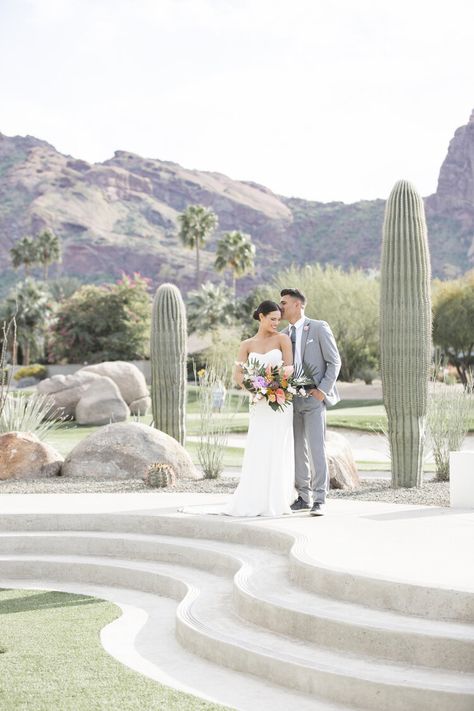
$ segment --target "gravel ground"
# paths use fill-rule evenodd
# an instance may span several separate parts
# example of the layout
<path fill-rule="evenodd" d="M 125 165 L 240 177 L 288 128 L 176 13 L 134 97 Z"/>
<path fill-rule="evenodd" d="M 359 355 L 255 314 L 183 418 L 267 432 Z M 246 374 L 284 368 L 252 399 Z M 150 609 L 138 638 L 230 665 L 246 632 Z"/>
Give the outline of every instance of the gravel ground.
<path fill-rule="evenodd" d="M 71 478 L 55 477 L 46 479 L 5 481 L 0 483 L 0 494 L 87 493 L 122 493 L 154 491 L 159 492 L 177 492 L 220 493 L 231 494 L 238 483 L 238 478 L 227 477 L 219 480 L 181 480 L 171 489 L 151 489 L 145 486 L 141 479 L 118 480 L 85 478 Z M 449 506 L 449 482 L 425 482 L 421 489 L 391 489 L 388 479 L 361 479 L 361 487 L 357 490 L 352 491 L 330 490 L 329 498 L 350 498 L 355 500 L 374 501 L 393 503 L 438 506 L 445 507 Z"/>

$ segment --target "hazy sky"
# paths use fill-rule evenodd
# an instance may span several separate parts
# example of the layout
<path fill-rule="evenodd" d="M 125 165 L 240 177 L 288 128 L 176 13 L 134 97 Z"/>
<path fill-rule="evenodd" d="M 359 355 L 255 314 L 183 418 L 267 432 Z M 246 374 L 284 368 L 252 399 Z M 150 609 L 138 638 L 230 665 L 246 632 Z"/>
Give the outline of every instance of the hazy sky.
<path fill-rule="evenodd" d="M 0 131 L 8 135 L 33 135 L 51 142 L 59 151 L 92 161 L 103 161 L 119 149 L 180 163 L 186 167 L 223 172 L 233 178 L 258 181 L 278 193 L 322 201 L 385 198 L 398 178 L 410 179 L 425 196 L 435 191 L 439 169 L 455 129 L 467 123 L 474 104 L 474 0 L 193 0 L 0 0 Z"/>

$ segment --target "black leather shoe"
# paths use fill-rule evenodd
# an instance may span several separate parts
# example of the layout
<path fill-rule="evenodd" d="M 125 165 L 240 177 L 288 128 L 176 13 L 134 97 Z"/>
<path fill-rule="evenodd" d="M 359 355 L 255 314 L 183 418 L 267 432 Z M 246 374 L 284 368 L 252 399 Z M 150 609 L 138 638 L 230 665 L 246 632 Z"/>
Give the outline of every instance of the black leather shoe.
<path fill-rule="evenodd" d="M 310 513 L 310 515 L 315 516 L 323 516 L 324 514 L 324 504 L 318 503 L 320 502 L 315 502 L 312 507 Z"/>
<path fill-rule="evenodd" d="M 310 507 L 309 503 L 305 502 L 300 495 L 298 497 L 290 506 L 291 510 L 296 511 L 306 510 L 310 509 Z"/>

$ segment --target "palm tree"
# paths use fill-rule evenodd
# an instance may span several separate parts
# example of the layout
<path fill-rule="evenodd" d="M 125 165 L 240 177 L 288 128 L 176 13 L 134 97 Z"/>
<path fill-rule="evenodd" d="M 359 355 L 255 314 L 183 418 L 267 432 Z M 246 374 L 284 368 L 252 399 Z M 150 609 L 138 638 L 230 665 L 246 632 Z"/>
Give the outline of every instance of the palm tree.
<path fill-rule="evenodd" d="M 25 273 L 25 277 L 29 277 L 30 269 L 31 267 L 38 263 L 38 250 L 36 241 L 32 238 L 26 236 L 16 242 L 15 246 L 10 249 L 10 254 L 12 261 L 12 265 L 15 270 L 22 266 L 24 267 Z"/>
<path fill-rule="evenodd" d="M 196 250 L 196 283 L 198 290 L 200 286 L 200 249 L 205 243 L 217 226 L 218 220 L 217 216 L 212 209 L 197 204 L 195 205 L 189 205 L 184 212 L 178 215 L 178 221 L 180 225 L 179 237 L 184 245 L 189 248 Z"/>
<path fill-rule="evenodd" d="M 226 232 L 218 242 L 215 264 L 215 269 L 220 272 L 230 268 L 232 275 L 232 285 L 234 296 L 236 292 L 236 279 L 253 271 L 256 248 L 252 242 L 250 235 L 239 231 L 232 231 Z"/>
<path fill-rule="evenodd" d="M 60 238 L 51 231 L 45 230 L 36 238 L 38 261 L 43 267 L 43 280 L 47 282 L 49 265 L 55 262 L 61 262 L 61 245 Z"/>
<path fill-rule="evenodd" d="M 23 365 L 29 365 L 32 346 L 39 348 L 46 329 L 47 322 L 51 312 L 50 306 L 48 302 L 49 294 L 43 287 L 31 278 L 27 278 L 16 286 L 15 292 L 7 298 L 5 306 L 5 315 L 6 321 L 14 317 L 16 324 L 18 341 L 21 346 L 23 359 Z"/>
<path fill-rule="evenodd" d="M 231 326 L 234 320 L 234 302 L 233 297 L 228 288 L 224 286 L 215 285 L 209 282 L 203 284 L 199 290 L 189 293 L 187 305 L 187 313 L 189 332 L 192 333 L 196 331 L 203 333 L 214 331 L 221 326 Z"/>

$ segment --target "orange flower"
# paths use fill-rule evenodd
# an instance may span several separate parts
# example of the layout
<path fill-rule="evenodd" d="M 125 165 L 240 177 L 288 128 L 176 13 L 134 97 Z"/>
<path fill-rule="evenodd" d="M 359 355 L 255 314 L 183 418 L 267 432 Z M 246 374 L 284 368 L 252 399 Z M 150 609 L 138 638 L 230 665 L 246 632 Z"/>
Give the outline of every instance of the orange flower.
<path fill-rule="evenodd" d="M 269 390 L 267 394 L 268 399 L 270 402 L 274 402 L 277 401 L 277 396 L 275 392 L 276 391 Z"/>

